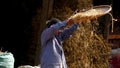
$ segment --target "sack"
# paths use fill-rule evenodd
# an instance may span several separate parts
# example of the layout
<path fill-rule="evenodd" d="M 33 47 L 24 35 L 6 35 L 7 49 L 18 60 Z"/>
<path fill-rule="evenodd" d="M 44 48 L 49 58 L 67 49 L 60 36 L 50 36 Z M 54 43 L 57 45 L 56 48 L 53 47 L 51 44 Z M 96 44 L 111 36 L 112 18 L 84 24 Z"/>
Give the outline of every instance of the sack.
<path fill-rule="evenodd" d="M 14 68 L 14 61 L 15 61 L 12 53 L 8 52 L 1 52 L 0 55 L 0 68 Z"/>

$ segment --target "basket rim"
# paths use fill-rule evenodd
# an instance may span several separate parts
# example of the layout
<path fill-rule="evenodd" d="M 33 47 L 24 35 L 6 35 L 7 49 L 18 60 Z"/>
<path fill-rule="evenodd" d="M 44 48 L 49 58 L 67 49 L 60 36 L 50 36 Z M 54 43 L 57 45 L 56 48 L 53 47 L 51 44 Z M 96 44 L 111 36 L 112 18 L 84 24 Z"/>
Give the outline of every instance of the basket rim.
<path fill-rule="evenodd" d="M 93 9 L 100 8 L 109 8 L 105 13 L 105 14 L 110 12 L 112 9 L 111 5 L 96 5 L 98 6 L 94 6 Z"/>

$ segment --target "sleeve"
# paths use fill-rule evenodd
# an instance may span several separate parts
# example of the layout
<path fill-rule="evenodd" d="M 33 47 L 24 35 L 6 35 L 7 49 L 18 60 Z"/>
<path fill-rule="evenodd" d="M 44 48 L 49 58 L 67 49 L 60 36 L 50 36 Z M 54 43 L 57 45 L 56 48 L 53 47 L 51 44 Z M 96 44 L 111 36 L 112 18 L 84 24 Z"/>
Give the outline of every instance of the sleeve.
<path fill-rule="evenodd" d="M 75 30 L 77 30 L 77 29 L 79 26 L 79 24 L 73 24 L 71 27 L 64 29 L 60 36 L 61 41 L 62 41 L 68 38 L 72 35 Z"/>
<path fill-rule="evenodd" d="M 41 40 L 44 40 L 41 42 L 44 42 L 52 38 L 55 34 L 57 30 L 66 25 L 67 22 L 65 21 L 61 22 L 60 22 L 56 24 L 51 27 L 44 30 L 41 35 Z"/>

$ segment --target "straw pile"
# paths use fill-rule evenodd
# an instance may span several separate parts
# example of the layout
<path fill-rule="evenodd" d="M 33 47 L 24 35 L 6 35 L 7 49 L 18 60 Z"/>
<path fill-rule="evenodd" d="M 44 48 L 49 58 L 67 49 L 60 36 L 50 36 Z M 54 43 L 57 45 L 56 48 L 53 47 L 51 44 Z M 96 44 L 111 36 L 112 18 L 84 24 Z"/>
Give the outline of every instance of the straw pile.
<path fill-rule="evenodd" d="M 64 48 L 67 62 L 69 68 L 108 68 L 109 64 L 108 62 L 109 58 L 109 55 L 111 51 L 111 49 L 108 43 L 106 42 L 105 41 L 103 37 L 101 37 L 103 36 L 97 33 L 100 30 L 96 29 L 99 27 L 99 24 L 97 20 L 91 22 L 91 20 L 87 19 L 89 20 L 84 21 L 86 22 L 80 23 L 80 28 L 75 32 L 74 33 L 72 37 L 71 37 L 62 44 L 64 44 Z"/>

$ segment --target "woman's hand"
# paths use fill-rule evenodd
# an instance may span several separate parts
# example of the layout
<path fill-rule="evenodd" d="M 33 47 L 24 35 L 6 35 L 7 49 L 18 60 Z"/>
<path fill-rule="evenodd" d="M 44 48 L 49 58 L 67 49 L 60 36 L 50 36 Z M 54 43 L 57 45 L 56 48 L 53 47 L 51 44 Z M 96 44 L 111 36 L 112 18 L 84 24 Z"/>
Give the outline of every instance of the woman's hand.
<path fill-rule="evenodd" d="M 73 19 L 68 19 L 67 21 L 67 25 L 71 25 L 75 23 Z"/>

